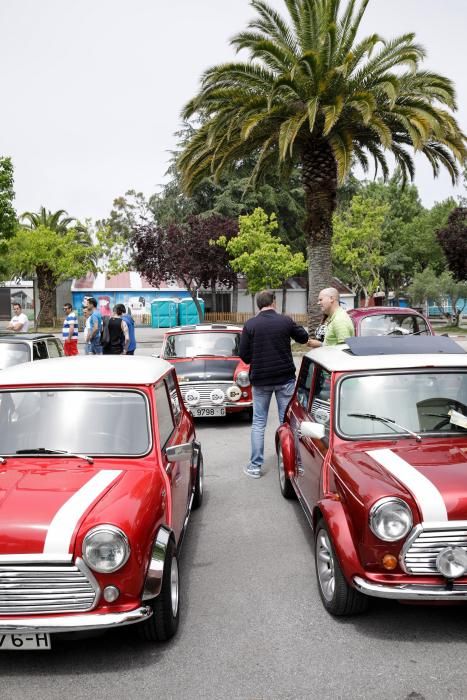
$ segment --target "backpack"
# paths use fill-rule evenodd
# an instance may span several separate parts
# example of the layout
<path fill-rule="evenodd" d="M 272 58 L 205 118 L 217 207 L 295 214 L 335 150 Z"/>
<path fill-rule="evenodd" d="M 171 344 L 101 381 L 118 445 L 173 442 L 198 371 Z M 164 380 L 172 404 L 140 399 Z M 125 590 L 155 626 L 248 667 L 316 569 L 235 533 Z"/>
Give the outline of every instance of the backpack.
<path fill-rule="evenodd" d="M 100 342 L 102 346 L 103 347 L 107 347 L 110 343 L 109 321 L 109 317 L 106 317 L 102 319 L 102 325 L 100 337 Z"/>

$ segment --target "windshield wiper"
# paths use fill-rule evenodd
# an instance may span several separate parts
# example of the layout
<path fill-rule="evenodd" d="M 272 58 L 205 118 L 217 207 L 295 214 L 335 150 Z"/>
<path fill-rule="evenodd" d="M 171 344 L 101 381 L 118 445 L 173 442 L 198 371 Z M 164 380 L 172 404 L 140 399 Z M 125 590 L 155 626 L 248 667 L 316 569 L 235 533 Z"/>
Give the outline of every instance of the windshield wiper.
<path fill-rule="evenodd" d="M 75 453 L 63 450 L 58 450 L 40 447 L 38 448 L 33 448 L 17 450 L 15 454 L 21 455 L 22 454 L 50 454 L 63 455 L 80 458 L 86 460 L 90 464 L 94 463 L 93 457 L 83 454 L 79 453 Z"/>
<path fill-rule="evenodd" d="M 366 413 L 348 413 L 347 416 L 352 417 L 362 418 L 381 422 L 391 427 L 395 426 L 405 432 L 406 432 L 412 436 L 419 442 L 422 440 L 421 436 L 407 428 L 399 424 L 394 420 L 390 418 L 378 416 L 374 414 Z"/>
<path fill-rule="evenodd" d="M 419 335 L 423 333 L 426 333 L 426 329 L 412 332 L 401 328 L 397 328 L 385 334 L 387 336 L 394 334 L 398 334 L 402 336 L 415 335 Z"/>

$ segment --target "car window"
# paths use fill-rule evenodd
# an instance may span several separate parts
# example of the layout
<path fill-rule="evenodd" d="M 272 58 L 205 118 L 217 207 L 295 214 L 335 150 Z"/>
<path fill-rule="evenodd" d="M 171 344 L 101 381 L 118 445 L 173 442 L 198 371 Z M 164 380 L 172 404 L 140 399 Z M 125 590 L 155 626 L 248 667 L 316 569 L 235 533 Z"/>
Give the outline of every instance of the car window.
<path fill-rule="evenodd" d="M 47 346 L 45 341 L 41 340 L 42 341 L 34 341 L 33 346 L 33 360 L 38 360 L 47 359 L 48 355 Z"/>
<path fill-rule="evenodd" d="M 161 381 L 155 388 L 157 417 L 161 446 L 162 447 L 167 443 L 175 427 L 175 423 L 171 407 L 171 403 L 167 391 L 167 387 L 164 381 Z"/>
<path fill-rule="evenodd" d="M 63 351 L 62 347 L 59 342 L 55 339 L 47 339 L 48 354 L 50 358 L 55 358 L 63 356 Z"/>
<path fill-rule="evenodd" d="M 31 360 L 31 353 L 29 345 L 26 343 L 8 343 L 0 343 L 0 370 L 5 369 L 8 367 L 28 362 Z"/>
<path fill-rule="evenodd" d="M 364 336 L 409 335 L 407 334 L 430 335 L 430 330 L 423 318 L 412 314 L 402 315 L 404 314 L 372 314 L 362 319 L 360 325 L 360 335 Z"/>
<path fill-rule="evenodd" d="M 315 375 L 311 405 L 311 415 L 313 420 L 324 425 L 326 430 L 325 437 L 327 440 L 329 436 L 330 420 L 330 408 L 331 386 L 331 374 L 323 368 L 318 366 Z"/>
<path fill-rule="evenodd" d="M 297 401 L 302 405 L 304 409 L 307 409 L 309 401 L 310 390 L 314 367 L 314 363 L 307 358 L 303 358 L 302 363 L 297 381 Z"/>
<path fill-rule="evenodd" d="M 163 356 L 169 358 L 193 357 L 197 355 L 213 355 L 229 357 L 239 357 L 240 332 L 202 332 L 180 333 L 179 334 L 169 335 L 166 339 Z"/>
<path fill-rule="evenodd" d="M 181 407 L 179 395 L 177 389 L 175 378 L 175 372 L 173 371 L 165 379 L 171 403 L 173 413 L 175 421 L 178 424 L 181 414 Z"/>

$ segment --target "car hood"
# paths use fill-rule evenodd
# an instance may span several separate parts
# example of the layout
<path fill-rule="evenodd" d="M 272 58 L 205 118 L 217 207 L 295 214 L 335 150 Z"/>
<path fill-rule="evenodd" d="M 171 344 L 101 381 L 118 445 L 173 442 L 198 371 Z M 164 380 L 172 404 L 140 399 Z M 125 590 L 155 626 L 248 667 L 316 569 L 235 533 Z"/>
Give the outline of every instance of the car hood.
<path fill-rule="evenodd" d="M 209 380 L 214 381 L 232 381 L 237 367 L 241 358 L 235 359 L 199 358 L 189 358 L 172 362 L 176 370 L 179 382 L 196 382 Z"/>
<path fill-rule="evenodd" d="M 134 490 L 135 481 L 141 480 L 142 473 L 137 470 L 126 471 L 117 466 L 99 464 L 76 466 L 76 461 L 66 467 L 37 460 L 35 467 L 13 466 L 11 458 L 0 469 L 0 555 L 25 554 L 66 555 L 73 551 L 76 535 L 85 518 L 95 523 L 96 517 L 89 518 L 90 513 L 98 510 L 107 514 L 108 518 L 102 522 L 115 523 L 114 513 L 109 506 Z M 134 506 L 128 496 L 129 508 Z"/>
<path fill-rule="evenodd" d="M 422 522 L 441 522 L 449 520 L 467 520 L 467 439 L 455 438 L 447 440 L 425 439 L 421 444 L 411 440 L 402 445 L 378 445 L 366 443 L 365 449 L 347 453 L 339 459 L 341 469 L 347 472 L 347 477 L 361 500 L 369 506 L 380 497 L 394 495 L 404 498 L 409 494 L 418 506 Z"/>

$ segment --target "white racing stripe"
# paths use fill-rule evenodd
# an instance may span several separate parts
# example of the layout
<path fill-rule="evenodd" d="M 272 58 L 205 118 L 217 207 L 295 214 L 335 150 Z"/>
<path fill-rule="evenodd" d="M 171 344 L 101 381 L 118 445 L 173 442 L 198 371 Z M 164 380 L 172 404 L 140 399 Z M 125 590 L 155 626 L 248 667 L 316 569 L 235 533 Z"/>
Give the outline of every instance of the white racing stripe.
<path fill-rule="evenodd" d="M 121 474 L 121 470 L 101 470 L 86 483 L 67 501 L 62 505 L 50 523 L 43 550 L 43 554 L 65 554 L 69 552 L 72 535 L 78 522 L 86 510 L 117 477 Z"/>
<path fill-rule="evenodd" d="M 377 449 L 367 451 L 368 456 L 369 455 L 390 472 L 403 484 L 410 490 L 416 500 L 421 512 L 423 521 L 435 521 L 440 522 L 448 520 L 446 506 L 441 494 L 434 484 L 418 470 L 396 454 L 391 449 Z"/>

